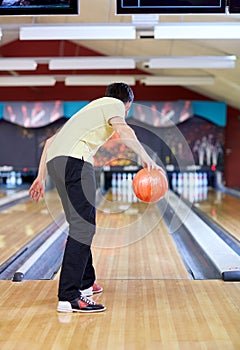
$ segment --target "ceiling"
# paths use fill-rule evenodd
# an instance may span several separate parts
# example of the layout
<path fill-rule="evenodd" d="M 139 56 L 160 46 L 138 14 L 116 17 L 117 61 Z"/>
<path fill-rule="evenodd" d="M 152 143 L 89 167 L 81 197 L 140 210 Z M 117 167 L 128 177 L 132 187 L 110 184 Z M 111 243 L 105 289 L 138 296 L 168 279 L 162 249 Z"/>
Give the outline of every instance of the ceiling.
<path fill-rule="evenodd" d="M 214 56 L 237 55 L 237 60 L 234 69 L 155 69 L 150 70 L 139 64 L 138 68 L 145 72 L 160 76 L 210 76 L 215 78 L 215 82 L 213 85 L 187 86 L 189 89 L 216 100 L 220 101 L 224 101 L 231 106 L 240 110 L 240 39 L 216 40 L 163 40 L 148 38 L 138 38 L 135 40 L 91 40 L 73 41 L 80 47 L 84 46 L 87 48 L 108 56 L 138 57 L 159 56 L 203 56 L 207 55 Z M 27 16 L 3 16 L 0 20 L 0 27 L 2 28 L 3 36 L 0 42 L 0 48 L 9 43 L 19 38 L 19 27 L 26 24 L 72 24 L 81 25 L 85 23 L 112 24 L 121 24 L 132 23 L 132 16 L 115 16 L 115 0 L 80 0 L 80 14 L 76 16 L 39 16 L 35 17 Z M 158 20 L 159 24 L 163 23 L 172 22 L 240 22 L 240 16 L 238 15 L 172 15 L 159 15 Z M 12 54 L 12 57 L 24 56 L 18 45 L 18 50 Z M 51 40 L 46 44 L 51 46 Z M 81 50 L 79 50 L 79 55 L 81 55 Z"/>

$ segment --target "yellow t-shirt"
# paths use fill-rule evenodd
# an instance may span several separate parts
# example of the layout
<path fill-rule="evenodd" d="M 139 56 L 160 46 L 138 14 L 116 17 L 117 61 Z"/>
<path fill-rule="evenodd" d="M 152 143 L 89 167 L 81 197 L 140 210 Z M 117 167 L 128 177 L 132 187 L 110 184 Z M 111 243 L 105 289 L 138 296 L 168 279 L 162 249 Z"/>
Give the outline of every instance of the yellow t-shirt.
<path fill-rule="evenodd" d="M 58 133 L 48 149 L 46 161 L 48 161 L 58 156 L 69 156 L 77 158 L 81 158 L 93 164 L 93 158 L 99 147 L 103 145 L 112 135 L 114 131 L 113 127 L 109 124 L 109 120 L 113 117 L 125 117 L 125 107 L 123 101 L 110 97 L 102 97 L 91 102 L 86 106 L 78 111 L 75 115 L 70 118 Z"/>

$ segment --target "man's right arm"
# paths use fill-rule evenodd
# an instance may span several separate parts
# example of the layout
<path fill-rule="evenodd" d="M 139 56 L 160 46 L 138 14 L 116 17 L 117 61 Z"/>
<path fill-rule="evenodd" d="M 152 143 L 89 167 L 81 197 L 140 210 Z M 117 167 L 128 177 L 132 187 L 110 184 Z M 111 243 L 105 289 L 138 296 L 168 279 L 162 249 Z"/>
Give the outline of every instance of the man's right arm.
<path fill-rule="evenodd" d="M 137 154 L 140 156 L 142 162 L 142 166 L 148 169 L 149 170 L 154 169 L 158 169 L 163 171 L 163 169 L 156 164 L 151 158 L 145 150 L 137 138 L 133 129 L 127 124 L 123 118 L 119 117 L 114 117 L 109 120 L 109 122 L 117 133 L 123 143 L 130 148 Z"/>

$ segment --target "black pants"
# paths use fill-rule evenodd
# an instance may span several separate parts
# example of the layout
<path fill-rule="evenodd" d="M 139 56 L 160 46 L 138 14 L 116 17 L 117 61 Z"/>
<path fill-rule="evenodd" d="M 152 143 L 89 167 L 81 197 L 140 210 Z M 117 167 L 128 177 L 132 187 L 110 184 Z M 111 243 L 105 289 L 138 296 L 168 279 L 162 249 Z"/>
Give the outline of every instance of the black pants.
<path fill-rule="evenodd" d="M 55 158 L 47 163 L 48 173 L 55 184 L 60 197 L 69 227 L 69 233 L 65 249 L 59 283 L 58 297 L 60 301 L 69 301 L 77 298 L 80 294 L 79 289 L 85 289 L 91 287 L 95 280 L 95 272 L 92 263 L 91 245 L 95 230 L 95 202 L 96 188 L 94 168 L 91 164 L 83 160 L 70 157 L 61 156 Z"/>

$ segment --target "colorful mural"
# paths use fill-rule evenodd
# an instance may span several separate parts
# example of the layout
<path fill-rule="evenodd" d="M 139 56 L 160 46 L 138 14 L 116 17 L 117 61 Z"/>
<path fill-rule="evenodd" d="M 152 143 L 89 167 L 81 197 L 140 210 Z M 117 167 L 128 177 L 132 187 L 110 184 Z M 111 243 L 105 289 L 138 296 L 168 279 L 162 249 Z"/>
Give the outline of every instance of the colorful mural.
<path fill-rule="evenodd" d="M 224 127 L 219 125 L 224 123 L 224 108 L 223 104 L 216 110 L 221 119 L 216 119 L 216 123 L 211 122 L 208 118 L 197 115 L 194 111 L 193 104 L 189 101 L 179 101 L 175 103 L 163 102 L 148 102 L 146 105 L 135 103 L 130 112 L 127 121 L 135 131 L 138 138 L 152 157 L 164 166 L 171 165 L 178 169 L 193 165 L 210 168 L 213 164 L 221 170 L 224 165 Z M 0 165 L 8 165 L 19 168 L 27 167 L 37 168 L 45 140 L 51 136 L 69 119 L 60 117 L 66 108 L 65 103 L 56 101 L 45 103 L 5 103 L 2 112 L 5 118 L 0 121 Z M 118 137 L 115 133 L 112 138 L 98 151 L 95 157 L 95 167 L 102 167 L 106 165 L 113 166 L 141 165 L 134 152 L 118 141 Z M 203 114 L 208 115 L 202 104 L 198 104 L 201 108 Z M 71 114 L 70 105 L 68 102 L 68 118 Z M 214 110 L 210 114 L 212 119 Z M 75 103 L 74 108 L 78 108 Z"/>

